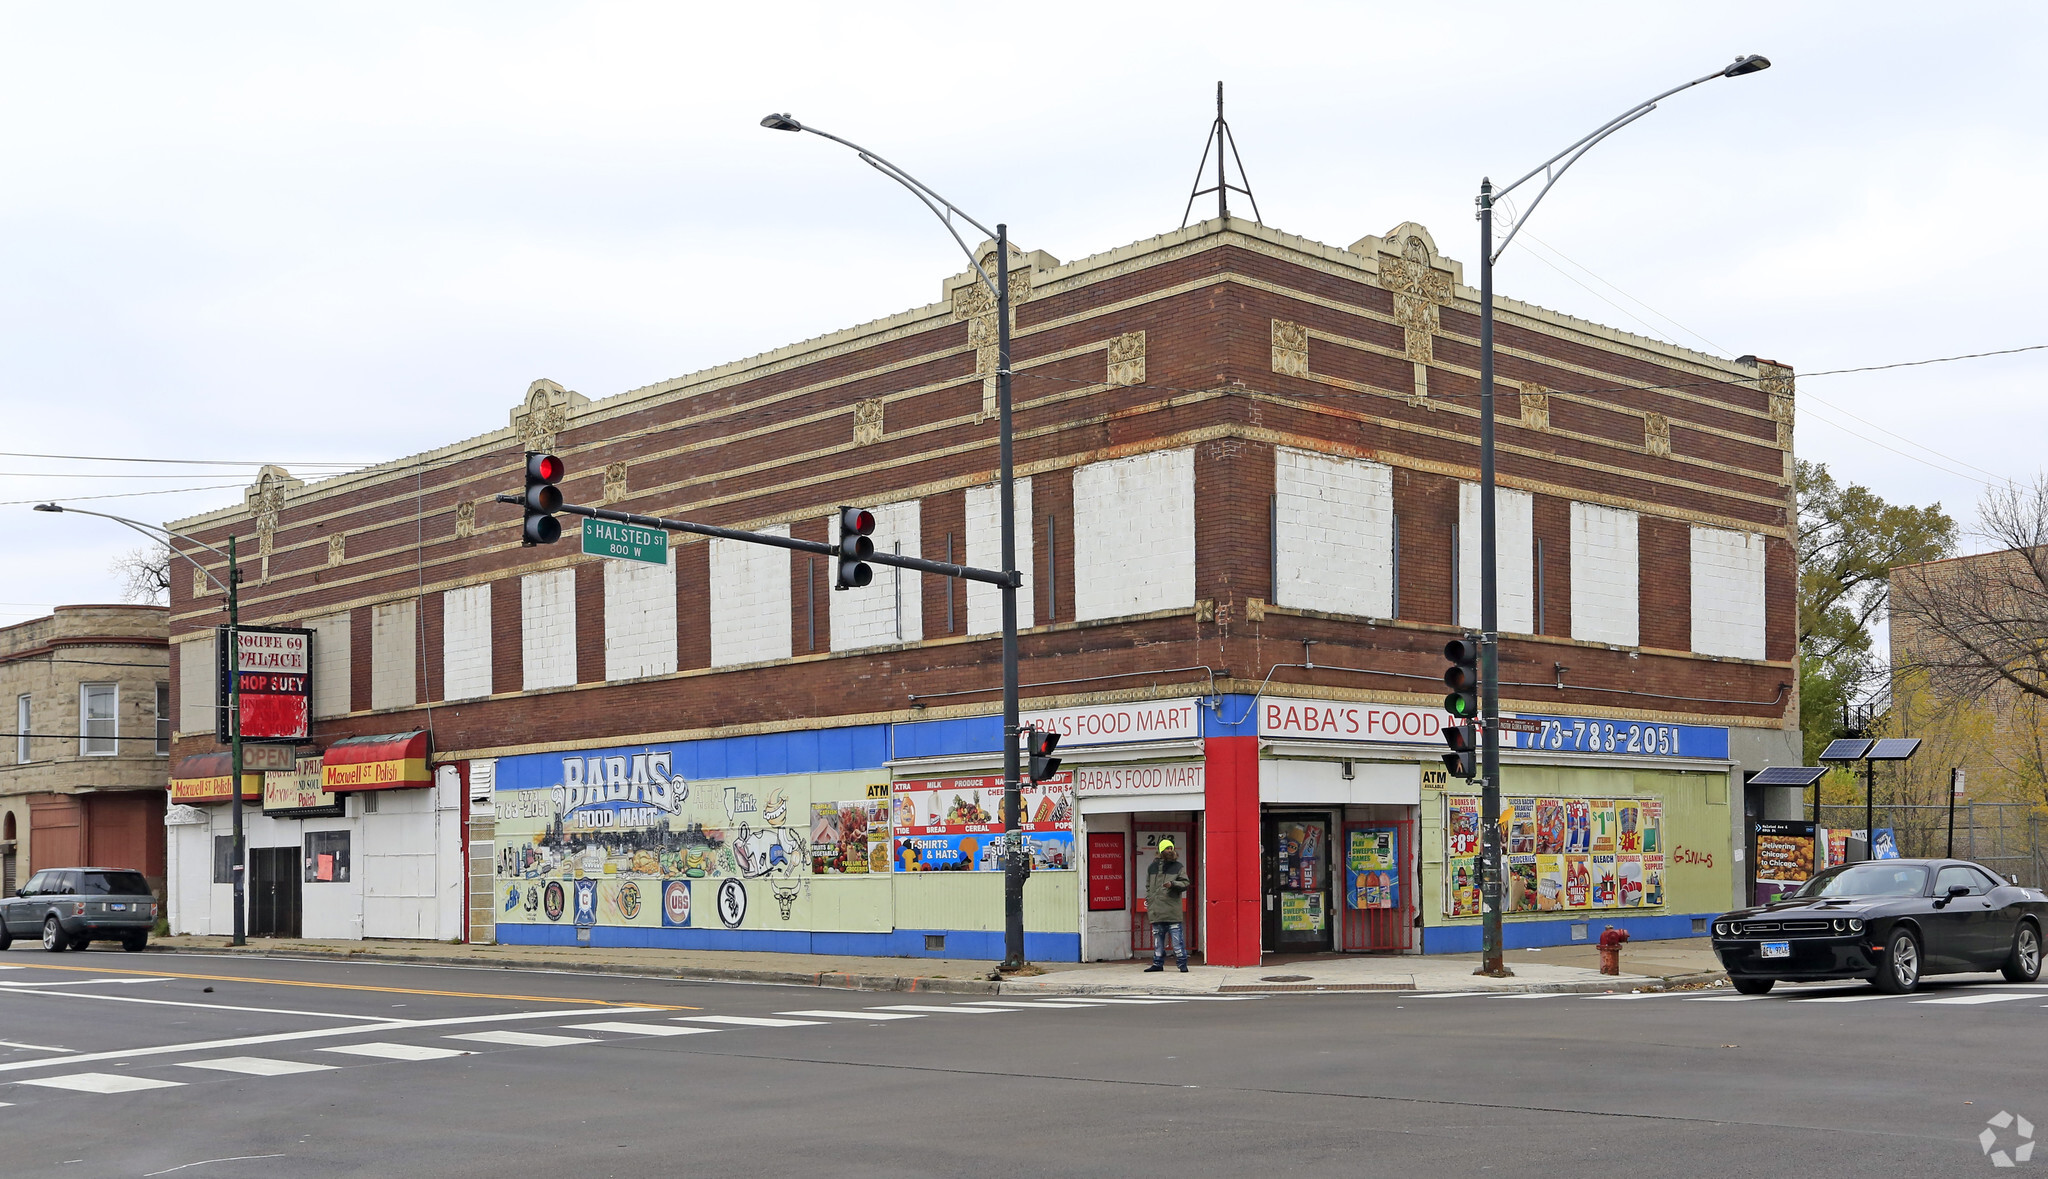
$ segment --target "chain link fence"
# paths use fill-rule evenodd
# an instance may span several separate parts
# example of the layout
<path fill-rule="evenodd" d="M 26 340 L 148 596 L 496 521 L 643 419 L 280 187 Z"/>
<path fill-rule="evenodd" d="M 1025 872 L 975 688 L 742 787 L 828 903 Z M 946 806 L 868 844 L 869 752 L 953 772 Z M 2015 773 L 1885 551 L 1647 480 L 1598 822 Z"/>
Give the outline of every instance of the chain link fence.
<path fill-rule="evenodd" d="M 2015 876 L 2021 885 L 2038 888 L 2048 887 L 2048 820 L 2038 807 L 2023 803 L 1958 802 L 1953 811 L 1953 856 L 1983 864 L 2003 876 Z M 1950 809 L 1944 805 L 1879 805 L 1874 808 L 1874 826 L 1892 830 L 1900 856 L 1908 858 L 1938 858 L 1950 855 Z M 1820 826 L 1833 830 L 1861 830 L 1866 822 L 1864 806 L 1823 804 L 1819 809 Z"/>

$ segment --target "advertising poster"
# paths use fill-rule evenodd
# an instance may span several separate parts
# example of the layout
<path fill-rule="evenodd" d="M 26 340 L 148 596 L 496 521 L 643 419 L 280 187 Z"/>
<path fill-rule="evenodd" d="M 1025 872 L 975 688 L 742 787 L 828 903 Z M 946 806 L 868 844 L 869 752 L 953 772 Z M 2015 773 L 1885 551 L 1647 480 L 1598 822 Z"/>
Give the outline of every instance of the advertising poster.
<path fill-rule="evenodd" d="M 1632 799 L 1623 799 L 1616 802 L 1617 824 L 1617 852 L 1624 854 L 1639 854 L 1643 851 L 1642 840 L 1640 801 Z"/>
<path fill-rule="evenodd" d="M 1642 904 L 1646 907 L 1655 907 L 1664 905 L 1665 857 L 1660 854 L 1646 854 L 1643 858 L 1643 873 L 1644 887 Z"/>
<path fill-rule="evenodd" d="M 1817 847 L 1825 847 L 1825 864 L 1816 864 L 1817 868 L 1837 866 L 1848 862 L 1847 845 L 1851 833 L 1846 829 L 1821 829 L 1817 835 Z"/>
<path fill-rule="evenodd" d="M 1565 807 L 1560 799 L 1537 799 L 1534 804 L 1536 817 L 1537 837 L 1536 853 L 1540 855 L 1560 855 L 1566 850 L 1566 830 L 1567 824 Z"/>
<path fill-rule="evenodd" d="M 1477 853 L 1479 845 L 1480 801 L 1473 797 L 1446 797 L 1445 829 L 1448 855 L 1452 857 L 1470 857 Z"/>
<path fill-rule="evenodd" d="M 891 850 L 888 801 L 854 801 L 813 803 L 811 810 L 811 860 L 813 873 L 819 875 L 865 874 L 890 871 Z"/>
<path fill-rule="evenodd" d="M 996 776 L 900 781 L 892 785 L 891 812 L 895 871 L 1001 871 L 1003 781 Z M 1021 793 L 1020 830 L 1034 870 L 1065 870 L 1075 868 L 1073 821 L 1073 774 L 1063 773 L 1042 784 L 1025 783 Z"/>
<path fill-rule="evenodd" d="M 1281 908 L 1280 923 L 1282 931 L 1293 932 L 1321 932 L 1326 926 L 1326 917 L 1321 893 L 1297 893 L 1287 892 L 1280 895 Z"/>
<path fill-rule="evenodd" d="M 1590 804 L 1586 799 L 1565 800 L 1566 822 L 1566 845 L 1564 850 L 1568 853 L 1585 853 L 1591 850 Z"/>
<path fill-rule="evenodd" d="M 1612 799 L 1595 799 L 1589 801 L 1591 816 L 1591 851 L 1595 853 L 1612 853 L 1616 851 L 1618 818 L 1616 802 Z"/>
<path fill-rule="evenodd" d="M 1088 905 L 1090 911 L 1120 911 L 1126 908 L 1129 888 L 1125 833 L 1119 832 L 1090 832 L 1087 838 L 1088 868 Z"/>
<path fill-rule="evenodd" d="M 1508 799 L 1501 821 L 1507 836 L 1506 854 L 1534 854 L 1537 849 L 1538 836 L 1534 800 L 1525 798 Z"/>
<path fill-rule="evenodd" d="M 1755 850 L 1754 874 L 1757 903 L 1768 903 L 1779 895 L 1791 892 L 1812 876 L 1814 868 L 1814 824 L 1809 821 L 1756 821 L 1753 827 Z"/>
<path fill-rule="evenodd" d="M 1350 830 L 1347 860 L 1347 904 L 1353 909 L 1393 909 L 1398 904 L 1398 830 L 1390 826 Z"/>
<path fill-rule="evenodd" d="M 1619 907 L 1641 907 L 1644 903 L 1644 870 L 1643 857 L 1638 854 L 1619 854 L 1616 859 L 1616 875 Z"/>
<path fill-rule="evenodd" d="M 1539 912 L 1553 912 L 1562 911 L 1565 905 L 1564 858 L 1561 854 L 1538 854 L 1537 859 L 1537 908 Z"/>
<path fill-rule="evenodd" d="M 1581 910 L 1590 908 L 1592 904 L 1591 893 L 1592 883 L 1590 855 L 1581 853 L 1569 853 L 1564 856 L 1565 906 L 1567 910 Z"/>
<path fill-rule="evenodd" d="M 1890 828 L 1877 828 L 1871 846 L 1871 858 L 1879 860 L 1901 858 L 1894 830 Z"/>
<path fill-rule="evenodd" d="M 1539 884 L 1537 858 L 1534 854 L 1508 856 L 1506 871 L 1506 902 L 1503 911 L 1509 913 L 1529 913 L 1538 911 Z"/>
<path fill-rule="evenodd" d="M 1617 906 L 1616 856 L 1609 854 L 1595 852 L 1590 858 L 1591 890 L 1591 905 L 1595 908 L 1609 908 Z"/>
<path fill-rule="evenodd" d="M 1324 845 L 1327 833 L 1327 825 L 1320 822 L 1282 824 L 1278 829 L 1277 866 L 1284 888 L 1306 891 L 1320 891 L 1325 887 L 1328 849 Z"/>
<path fill-rule="evenodd" d="M 1661 836 L 1661 823 L 1662 801 L 1655 799 L 1643 799 L 1638 801 L 1640 817 L 1641 849 L 1644 854 L 1663 854 L 1665 850 Z"/>
<path fill-rule="evenodd" d="M 1478 916 L 1481 912 L 1481 900 L 1476 857 L 1451 857 L 1445 861 L 1446 898 L 1446 915 L 1453 917 Z"/>

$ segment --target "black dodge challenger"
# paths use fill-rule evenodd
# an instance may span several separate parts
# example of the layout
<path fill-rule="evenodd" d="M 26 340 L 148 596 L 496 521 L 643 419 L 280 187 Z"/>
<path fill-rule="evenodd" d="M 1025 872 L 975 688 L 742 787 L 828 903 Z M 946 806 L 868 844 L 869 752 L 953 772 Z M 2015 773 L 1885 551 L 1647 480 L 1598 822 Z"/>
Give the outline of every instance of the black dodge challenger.
<path fill-rule="evenodd" d="M 2021 887 L 1972 862 L 1944 859 L 1890 859 L 1858 862 L 1829 869 L 1775 903 L 1726 913 L 1713 922 L 1712 943 L 1736 990 L 1747 995 L 1767 993 L 1777 981 L 1868 979 L 1889 993 L 1913 991 L 1926 974 L 2000 970 L 2010 982 L 2033 983 L 2041 971 L 2043 929 L 2048 926 L 2048 897 L 2041 890 Z"/>

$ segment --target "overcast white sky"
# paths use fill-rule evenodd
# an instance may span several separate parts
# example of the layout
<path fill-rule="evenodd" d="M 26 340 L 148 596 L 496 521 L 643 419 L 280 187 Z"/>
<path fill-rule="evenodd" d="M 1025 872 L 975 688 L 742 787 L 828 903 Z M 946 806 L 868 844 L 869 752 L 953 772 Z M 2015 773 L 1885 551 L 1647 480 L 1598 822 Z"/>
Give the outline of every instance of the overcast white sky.
<path fill-rule="evenodd" d="M 1681 94 L 1589 155 L 1548 198 L 1497 272 L 1502 294 L 1726 355 L 1757 353 L 1809 372 L 2044 343 L 2045 12 L 2039 5 L 1818 4 L 1102 5 L 958 6 L 527 4 L 0 5 L 0 451 L 243 461 L 247 467 L 186 467 L 0 457 L 0 502 L 153 492 L 77 503 L 157 522 L 237 502 L 257 463 L 359 463 L 411 454 L 501 426 L 531 379 L 545 375 L 595 399 L 932 301 L 963 260 L 925 209 L 835 144 L 758 129 L 761 114 L 782 109 L 881 151 L 1023 245 L 1073 259 L 1177 227 L 1222 78 L 1244 162 L 1267 224 L 1338 246 L 1412 218 L 1476 276 L 1472 195 L 1481 174 L 1512 178 L 1634 102 L 1752 51 L 1775 68 Z M 1801 379 L 1798 451 L 1891 498 L 1971 513 L 1985 478 L 2031 478 L 2046 464 L 2048 352 L 1890 372 Z M 0 504 L 0 624 L 119 592 L 108 562 L 135 539 L 107 522 L 31 514 L 26 502 Z"/>

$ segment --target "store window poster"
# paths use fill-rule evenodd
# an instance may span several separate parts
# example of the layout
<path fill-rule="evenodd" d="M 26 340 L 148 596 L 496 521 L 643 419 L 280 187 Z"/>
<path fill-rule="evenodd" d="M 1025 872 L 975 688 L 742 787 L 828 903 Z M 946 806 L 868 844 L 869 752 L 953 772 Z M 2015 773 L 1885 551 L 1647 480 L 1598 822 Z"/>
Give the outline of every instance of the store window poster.
<path fill-rule="evenodd" d="M 1565 801 L 1566 821 L 1566 845 L 1564 849 L 1566 853 L 1586 853 L 1591 851 L 1591 831 L 1590 804 L 1587 800 L 1574 800 Z"/>
<path fill-rule="evenodd" d="M 1445 863 L 1446 885 L 1446 912 L 1450 917 L 1478 916 L 1481 911 L 1480 891 L 1476 857 L 1466 856 L 1449 858 Z"/>
<path fill-rule="evenodd" d="M 1646 907 L 1655 907 L 1664 905 L 1665 856 L 1658 854 L 1646 854 L 1643 858 L 1643 873 L 1644 887 L 1642 903 Z"/>
<path fill-rule="evenodd" d="M 1618 809 L 1613 799 L 1590 799 L 1590 816 L 1592 837 L 1591 850 L 1594 854 L 1616 852 L 1617 843 Z"/>
<path fill-rule="evenodd" d="M 1560 855 L 1566 850 L 1567 823 L 1565 806 L 1559 799 L 1537 799 L 1534 803 L 1536 827 L 1536 855 Z"/>
<path fill-rule="evenodd" d="M 1321 932 L 1326 926 L 1326 917 L 1323 905 L 1324 897 L 1320 892 L 1310 893 L 1289 893 L 1281 894 L 1281 929 L 1290 932 Z"/>
<path fill-rule="evenodd" d="M 1595 853 L 1590 857 L 1591 889 L 1591 902 L 1593 908 L 1611 908 L 1617 906 L 1618 900 L 1616 871 L 1617 867 L 1615 854 Z"/>
<path fill-rule="evenodd" d="M 1641 907 L 1644 902 L 1643 857 L 1638 854 L 1622 854 L 1617 856 L 1616 873 L 1619 907 Z"/>
<path fill-rule="evenodd" d="M 1582 853 L 1569 853 L 1564 856 L 1565 906 L 1568 910 L 1583 910 L 1591 907 L 1591 855 Z"/>
<path fill-rule="evenodd" d="M 1356 829 L 1350 830 L 1347 860 L 1347 904 L 1354 909 L 1393 909 L 1398 901 L 1398 832 L 1394 827 Z"/>
<path fill-rule="evenodd" d="M 1542 912 L 1556 912 L 1564 909 L 1566 900 L 1564 856 L 1560 854 L 1540 854 L 1536 857 L 1537 875 L 1537 911 Z"/>
<path fill-rule="evenodd" d="M 1617 852 L 1624 854 L 1640 854 L 1642 850 L 1641 812 L 1638 799 L 1617 800 L 1616 808 L 1617 818 Z"/>
<path fill-rule="evenodd" d="M 1504 911 L 1510 913 L 1526 913 L 1538 911 L 1539 879 L 1537 858 L 1534 854 L 1509 855 L 1506 872 L 1507 897 Z"/>
<path fill-rule="evenodd" d="M 1476 854 L 1479 844 L 1480 810 L 1478 799 L 1467 797 L 1447 798 L 1445 826 L 1448 854 L 1453 857 L 1468 857 Z"/>
<path fill-rule="evenodd" d="M 1503 829 L 1507 832 L 1507 854 L 1532 855 L 1536 852 L 1538 838 L 1534 799 L 1510 799 L 1510 810 L 1502 816 Z"/>
<path fill-rule="evenodd" d="M 1645 855 L 1662 854 L 1665 850 L 1661 840 L 1661 823 L 1662 801 L 1654 799 L 1638 800 L 1641 840 L 1641 850 Z"/>

